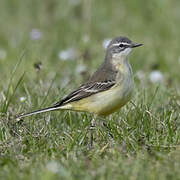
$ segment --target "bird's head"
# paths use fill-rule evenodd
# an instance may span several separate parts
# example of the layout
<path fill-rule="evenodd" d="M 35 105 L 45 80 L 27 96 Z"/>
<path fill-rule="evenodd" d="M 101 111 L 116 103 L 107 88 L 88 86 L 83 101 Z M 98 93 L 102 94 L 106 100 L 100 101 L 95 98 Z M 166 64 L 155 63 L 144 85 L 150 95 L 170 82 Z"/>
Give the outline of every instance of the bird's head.
<path fill-rule="evenodd" d="M 114 38 L 109 44 L 107 48 L 107 54 L 112 56 L 112 58 L 125 59 L 127 59 L 129 56 L 132 50 L 137 47 L 144 45 L 139 43 L 134 43 L 129 39 L 127 37 L 119 36 L 121 37 Z"/>

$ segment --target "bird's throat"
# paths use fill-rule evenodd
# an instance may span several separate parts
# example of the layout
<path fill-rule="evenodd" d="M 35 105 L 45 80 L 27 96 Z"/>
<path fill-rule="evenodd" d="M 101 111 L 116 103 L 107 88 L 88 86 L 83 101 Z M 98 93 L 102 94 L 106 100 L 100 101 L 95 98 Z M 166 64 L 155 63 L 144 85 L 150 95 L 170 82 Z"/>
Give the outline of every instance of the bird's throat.
<path fill-rule="evenodd" d="M 132 73 L 131 66 L 129 62 L 129 57 L 126 56 L 126 57 L 115 55 L 117 56 L 113 56 L 112 63 L 116 70 L 122 73 L 122 74 L 127 73 Z"/>

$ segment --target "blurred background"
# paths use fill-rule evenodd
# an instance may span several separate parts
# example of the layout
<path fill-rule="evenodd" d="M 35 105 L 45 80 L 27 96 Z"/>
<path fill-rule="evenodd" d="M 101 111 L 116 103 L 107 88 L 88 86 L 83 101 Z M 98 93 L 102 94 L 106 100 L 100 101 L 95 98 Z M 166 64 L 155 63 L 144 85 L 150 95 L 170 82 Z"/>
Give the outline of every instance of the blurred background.
<path fill-rule="evenodd" d="M 180 0 L 51 0 L 0 0 L 0 126 L 0 179 L 69 179 L 153 179 L 177 179 L 180 175 L 180 139 L 180 123 L 179 119 L 180 105 Z M 88 147 L 89 137 L 89 122 L 93 117 L 87 113 L 72 113 L 65 111 L 41 114 L 27 118 L 22 122 L 14 124 L 14 115 L 18 113 L 27 112 L 51 105 L 72 91 L 89 78 L 99 65 L 103 62 L 107 45 L 111 39 L 118 36 L 126 36 L 135 42 L 144 44 L 143 46 L 134 50 L 130 58 L 134 73 L 135 85 L 134 95 L 131 102 L 112 115 L 107 117 L 107 125 L 110 133 L 100 125 L 96 128 L 95 143 L 95 148 L 90 151 Z M 113 138 L 109 136 L 112 132 Z"/>
<path fill-rule="evenodd" d="M 52 89 L 58 90 L 57 92 L 53 91 L 60 96 L 64 95 L 58 93 L 59 89 L 72 89 L 80 83 L 84 82 L 103 60 L 105 53 L 105 48 L 110 40 L 115 37 L 120 35 L 129 37 L 133 41 L 144 44 L 144 46 L 134 51 L 131 57 L 131 61 L 135 75 L 136 86 L 143 86 L 148 89 L 154 83 L 160 83 L 165 87 L 177 89 L 180 79 L 179 71 L 180 65 L 180 48 L 179 44 L 180 40 L 180 1 L 176 0 L 155 0 L 147 1 L 141 0 L 131 1 L 133 0 L 119 1 L 113 0 L 109 1 L 101 0 L 96 1 L 94 0 L 33 0 L 29 1 L 25 0 L 0 0 L 0 66 L 1 78 L 0 87 L 2 91 L 2 95 L 1 99 L 3 99 L 3 90 L 7 90 L 7 82 L 10 78 L 15 65 L 19 62 L 18 68 L 13 76 L 15 84 L 25 71 L 22 88 L 18 88 L 16 96 L 15 103 L 23 94 L 28 95 L 24 87 L 27 86 L 30 92 L 32 87 L 38 86 L 36 93 L 44 96 L 53 81 Z"/>

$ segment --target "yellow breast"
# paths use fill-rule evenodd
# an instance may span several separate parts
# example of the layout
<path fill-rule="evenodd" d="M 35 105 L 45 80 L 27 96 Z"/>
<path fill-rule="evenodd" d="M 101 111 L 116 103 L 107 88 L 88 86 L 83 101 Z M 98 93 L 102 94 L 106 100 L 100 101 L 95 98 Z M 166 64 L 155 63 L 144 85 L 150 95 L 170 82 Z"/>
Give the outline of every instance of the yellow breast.
<path fill-rule="evenodd" d="M 133 81 L 132 83 L 131 79 L 120 84 L 117 84 L 110 89 L 106 91 L 101 92 L 96 94 L 94 94 L 86 98 L 84 98 L 78 101 L 73 102 L 64 106 L 62 109 L 69 109 L 77 111 L 84 111 L 97 114 L 100 115 L 108 115 L 112 113 L 120 108 L 127 103 L 130 99 L 132 93 L 133 85 Z"/>
<path fill-rule="evenodd" d="M 77 101 L 72 102 L 62 107 L 62 109 L 68 109 L 78 111 L 84 111 L 97 114 L 98 115 L 108 115 L 116 111 L 124 105 L 130 100 L 133 88 L 133 79 L 131 67 L 129 63 L 127 61 L 127 64 L 116 64 L 116 68 L 117 68 L 119 73 L 118 74 L 116 79 L 116 83 L 113 87 L 108 90 L 97 93 L 90 96 Z"/>

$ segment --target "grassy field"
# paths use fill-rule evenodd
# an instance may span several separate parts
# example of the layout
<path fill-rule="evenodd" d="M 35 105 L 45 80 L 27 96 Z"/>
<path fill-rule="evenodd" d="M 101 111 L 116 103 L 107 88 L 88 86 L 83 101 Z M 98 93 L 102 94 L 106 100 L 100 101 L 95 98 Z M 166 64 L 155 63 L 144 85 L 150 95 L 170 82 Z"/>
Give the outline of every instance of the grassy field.
<path fill-rule="evenodd" d="M 133 180 L 150 179 L 180 179 L 180 56 L 180 1 L 176 0 L 153 0 L 149 1 L 139 0 L 135 1 L 129 0 L 113 0 L 109 1 L 101 0 L 46 0 L 42 1 L 38 0 L 25 1 L 21 0 L 0 0 L 0 70 L 1 74 L 0 89 L 0 179 L 18 180 L 23 179 L 40 179 L 44 180 L 57 179 L 129 179 Z M 93 116 L 89 114 L 64 111 L 47 113 L 25 118 L 23 122 L 15 124 L 14 114 L 26 112 L 51 105 L 86 81 L 103 60 L 105 52 L 102 42 L 120 35 L 124 35 L 136 42 L 145 44 L 144 46 L 135 50 L 131 56 L 131 62 L 134 73 L 135 84 L 134 95 L 131 101 L 120 110 L 104 119 L 113 137 L 109 137 L 109 131 L 102 124 L 102 119 L 98 119 L 95 134 L 95 144 L 92 150 L 88 149 L 89 137 L 89 124 Z M 157 71 L 160 75 L 157 79 L 153 76 Z"/>

